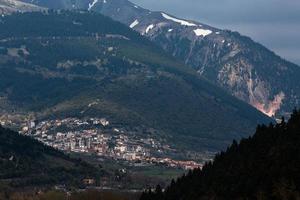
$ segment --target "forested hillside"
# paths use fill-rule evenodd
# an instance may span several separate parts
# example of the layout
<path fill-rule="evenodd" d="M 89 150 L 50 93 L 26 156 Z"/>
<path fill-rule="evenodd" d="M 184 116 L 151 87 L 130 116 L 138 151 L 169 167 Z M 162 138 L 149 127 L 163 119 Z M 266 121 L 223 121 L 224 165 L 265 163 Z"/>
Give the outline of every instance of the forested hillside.
<path fill-rule="evenodd" d="M 198 169 L 190 172 L 186 175 L 171 183 L 163 194 L 160 187 L 157 187 L 156 192 L 144 193 L 140 200 L 172 200 L 221 199 L 266 199 L 291 200 L 300 198 L 300 111 L 295 110 L 287 123 L 283 120 L 280 124 L 266 126 L 264 125 L 258 126 L 255 135 L 247 139 L 243 139 L 239 144 L 235 141 L 226 151 L 221 153 L 216 156 L 214 162 L 206 164 L 202 170 Z"/>
<path fill-rule="evenodd" d="M 99 181 L 102 173 L 101 170 L 83 161 L 76 159 L 74 159 L 65 154 L 28 137 L 20 135 L 13 131 L 0 127 L 0 191 L 6 191 L 4 190 L 11 187 L 16 188 L 21 188 L 33 186 L 38 186 L 42 187 L 44 186 L 58 184 L 72 186 L 78 186 L 83 185 L 82 179 L 87 178 L 93 178 Z"/>

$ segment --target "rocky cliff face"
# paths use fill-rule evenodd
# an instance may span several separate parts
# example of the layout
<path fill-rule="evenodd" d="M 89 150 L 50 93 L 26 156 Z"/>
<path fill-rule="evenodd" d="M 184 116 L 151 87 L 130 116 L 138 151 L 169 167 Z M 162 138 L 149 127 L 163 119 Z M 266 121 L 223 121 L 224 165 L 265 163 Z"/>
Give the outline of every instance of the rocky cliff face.
<path fill-rule="evenodd" d="M 282 59 L 266 48 L 247 37 L 242 36 L 238 33 L 219 29 L 193 21 L 180 19 L 163 12 L 154 12 L 140 7 L 126 0 L 58 0 L 54 1 L 42 0 L 23 0 L 25 1 L 52 8 L 71 9 L 87 9 L 93 11 L 99 12 L 125 24 L 147 37 L 175 57 L 180 59 L 197 70 L 205 78 L 217 84 L 238 98 L 250 104 L 269 116 L 274 116 L 285 115 L 296 106 L 300 107 L 300 87 L 298 81 L 300 74 L 300 67 Z"/>
<path fill-rule="evenodd" d="M 12 0 L 0 0 L 0 15 L 4 15 L 13 13 L 14 12 L 19 12 L 36 11 L 43 10 L 43 8 L 37 6 L 32 4 L 24 3 L 20 1 Z"/>

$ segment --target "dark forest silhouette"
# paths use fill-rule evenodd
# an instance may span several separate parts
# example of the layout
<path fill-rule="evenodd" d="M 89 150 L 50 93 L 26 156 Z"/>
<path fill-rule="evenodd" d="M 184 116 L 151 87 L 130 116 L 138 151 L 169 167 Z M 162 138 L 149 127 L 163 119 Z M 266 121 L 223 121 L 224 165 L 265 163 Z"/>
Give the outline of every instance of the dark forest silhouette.
<path fill-rule="evenodd" d="M 259 125 L 254 136 L 241 140 L 240 143 L 234 141 L 226 151 L 216 155 L 214 162 L 209 162 L 202 169 L 196 169 L 179 178 L 171 183 L 163 193 L 161 188 L 157 187 L 155 191 L 147 191 L 142 194 L 140 200 L 176 200 L 217 199 L 292 199 L 300 199 L 300 135 L 300 110 L 294 110 L 288 122 L 282 119 L 282 122 L 275 125 L 271 124 L 269 126 L 263 125 Z"/>

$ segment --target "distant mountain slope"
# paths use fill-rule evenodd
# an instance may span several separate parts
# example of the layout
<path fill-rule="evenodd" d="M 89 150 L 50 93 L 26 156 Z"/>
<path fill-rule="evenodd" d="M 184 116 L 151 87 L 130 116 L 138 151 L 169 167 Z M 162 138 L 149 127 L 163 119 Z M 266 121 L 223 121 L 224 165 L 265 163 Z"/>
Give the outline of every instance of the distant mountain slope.
<path fill-rule="evenodd" d="M 0 0 L 0 15 L 10 14 L 16 12 L 20 12 L 35 11 L 39 11 L 44 9 L 42 8 L 32 4 L 26 3 L 21 2 L 23 1 L 13 0 Z"/>
<path fill-rule="evenodd" d="M 284 115 L 296 105 L 300 106 L 300 87 L 298 83 L 298 78 L 300 75 L 300 67 L 282 59 L 266 48 L 247 37 L 241 35 L 236 32 L 218 29 L 204 24 L 188 20 L 179 19 L 163 12 L 153 12 L 142 8 L 126 0 L 89 0 L 91 1 L 79 0 L 74 1 L 66 0 L 49 1 L 47 0 L 37 0 L 35 1 L 27 0 L 27 2 L 32 2 L 42 6 L 58 9 L 86 9 L 99 12 L 125 24 L 149 38 L 175 57 L 182 60 L 187 64 L 197 70 L 200 75 L 216 83 L 240 99 L 250 104 L 266 114 L 270 116 L 276 115 L 279 116 Z"/>
<path fill-rule="evenodd" d="M 135 30 L 148 37 L 153 41 L 175 57 L 184 60 L 184 62 L 197 70 L 199 74 L 216 83 L 230 92 L 237 97 L 255 107 L 270 116 L 277 114 L 275 113 L 284 114 L 295 106 L 300 104 L 300 86 L 297 79 L 300 75 L 300 67 L 282 59 L 261 45 L 252 41 L 250 38 L 242 36 L 238 33 L 214 28 L 197 22 L 186 20 L 182 20 L 162 12 L 153 12 L 141 8 L 125 0 L 109 0 L 107 1 L 99 1 L 94 5 L 92 9 L 130 26 Z"/>
<path fill-rule="evenodd" d="M 84 178 L 93 178 L 97 179 L 101 173 L 100 170 L 86 163 L 79 160 L 73 159 L 54 149 L 46 146 L 39 142 L 28 137 L 22 136 L 17 133 L 7 129 L 0 127 L 0 176 L 1 192 L 3 192 L 3 186 L 6 185 L 12 187 L 47 186 L 45 185 L 63 184 L 76 186 L 81 185 Z"/>
<path fill-rule="evenodd" d="M 294 111 L 289 121 L 275 125 L 265 126 L 258 126 L 255 135 L 248 139 L 244 139 L 238 144 L 235 142 L 224 152 L 216 156 L 214 162 L 206 164 L 202 170 L 197 169 L 189 173 L 171 184 L 166 190 L 164 194 L 158 189 L 156 194 L 150 193 L 142 195 L 141 200 L 174 200 L 180 199 L 184 200 L 207 199 L 281 199 L 300 199 L 300 115 L 300 111 Z"/>
<path fill-rule="evenodd" d="M 84 116 L 106 116 L 109 120 L 133 127 L 138 126 L 143 126 L 157 130 L 168 139 L 169 143 L 187 149 L 195 151 L 224 148 L 232 139 L 249 135 L 257 123 L 270 121 L 270 119 L 250 106 L 228 94 L 219 88 L 197 76 L 194 70 L 175 60 L 142 36 L 123 25 L 99 14 L 84 12 L 77 13 L 73 12 L 34 13 L 16 14 L 2 18 L 0 37 L 0 96 L 18 109 L 27 112 L 34 112 L 39 117 Z M 89 103 L 97 101 L 96 105 L 89 107 Z"/>

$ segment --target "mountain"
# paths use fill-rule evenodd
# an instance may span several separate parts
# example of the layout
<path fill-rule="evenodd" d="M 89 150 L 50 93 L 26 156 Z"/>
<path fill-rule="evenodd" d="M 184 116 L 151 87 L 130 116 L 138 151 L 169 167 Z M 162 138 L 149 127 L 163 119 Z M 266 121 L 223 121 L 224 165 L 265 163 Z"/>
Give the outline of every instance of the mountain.
<path fill-rule="evenodd" d="M 269 116 L 275 116 L 288 115 L 288 111 L 300 105 L 300 87 L 298 83 L 298 78 L 300 75 L 300 67 L 281 58 L 260 44 L 255 42 L 249 38 L 228 30 L 223 30 L 193 21 L 180 19 L 163 12 L 153 12 L 142 8 L 126 0 L 89 0 L 91 1 L 79 0 L 74 1 L 68 0 L 59 0 L 55 1 L 41 0 L 34 1 L 28 0 L 23 1 L 36 3 L 38 5 L 56 9 L 87 9 L 101 13 L 123 23 L 147 37 L 175 57 L 183 61 L 188 65 L 194 68 L 200 75 L 217 84 L 238 98 L 248 103 Z"/>
<path fill-rule="evenodd" d="M 157 193 L 144 193 L 140 200 L 160 200 L 164 199 L 168 200 L 179 199 L 185 200 L 206 199 L 300 199 L 300 133 L 300 111 L 295 110 L 287 123 L 283 121 L 279 124 L 266 126 L 264 125 L 258 127 L 254 136 L 247 139 L 243 139 L 240 143 L 234 142 L 226 151 L 221 153 L 216 156 L 214 162 L 206 164 L 202 170 L 197 169 L 180 178 L 176 182 L 172 181 L 171 185 L 162 193 L 160 187 L 157 187 Z"/>
<path fill-rule="evenodd" d="M 257 123 L 270 122 L 269 118 L 247 104 L 233 97 L 214 85 L 198 76 L 193 69 L 176 60 L 151 42 L 122 24 L 100 14 L 87 12 L 50 11 L 42 13 L 18 13 L 1 18 L 0 29 L 0 88 L 1 112 L 12 114 L 24 113 L 28 116 L 34 116 L 38 119 L 70 117 L 94 117 L 105 116 L 111 122 L 117 123 L 124 127 L 144 127 L 157 133 L 173 147 L 187 149 L 194 151 L 217 150 L 226 146 L 234 139 L 249 135 Z"/>
<path fill-rule="evenodd" d="M 1 169 L 0 178 L 0 188 L 1 194 L 10 187 L 19 188 L 34 186 L 44 186 L 58 184 L 63 184 L 75 186 L 82 185 L 82 180 L 85 178 L 99 178 L 102 172 L 95 167 L 80 160 L 72 158 L 56 150 L 28 137 L 20 135 L 13 131 L 0 127 L 0 171 Z"/>
<path fill-rule="evenodd" d="M 0 0 L 0 15 L 4 15 L 9 14 L 16 12 L 21 12 L 36 11 L 40 11 L 45 9 L 38 6 L 32 4 L 26 3 L 20 1 L 14 0 Z"/>
<path fill-rule="evenodd" d="M 269 116 L 285 114 L 288 110 L 292 110 L 295 105 L 300 105 L 300 87 L 298 83 L 298 78 L 300 75 L 300 67 L 282 59 L 263 46 L 238 33 L 219 29 L 200 23 L 192 21 L 179 19 L 163 12 L 153 12 L 141 8 L 125 0 L 110 0 L 106 1 L 99 1 L 94 5 L 92 9 L 130 26 L 135 30 L 149 38 L 175 57 L 184 61 L 187 65 L 191 66 L 195 69 L 204 77 L 216 83 L 240 99 L 252 105 Z"/>
<path fill-rule="evenodd" d="M 199 74 L 222 87 L 240 99 L 250 104 L 266 114 L 270 116 L 284 114 L 288 111 L 293 109 L 295 105 L 299 106 L 300 94 L 300 87 L 298 83 L 298 78 L 300 75 L 300 67 L 294 64 L 284 60 L 263 46 L 238 33 L 219 29 L 200 23 L 192 21 L 179 19 L 163 12 L 153 12 L 141 8 L 125 0 L 109 0 L 107 1 L 100 1 L 92 7 L 92 10 L 97 11 L 129 26 L 143 35 L 145 35 L 175 57 L 181 59 L 188 65 L 193 67 Z"/>

